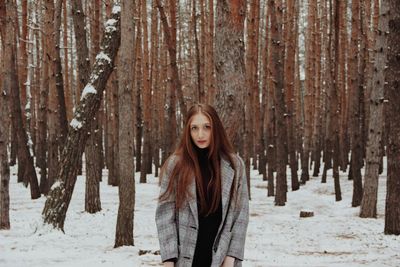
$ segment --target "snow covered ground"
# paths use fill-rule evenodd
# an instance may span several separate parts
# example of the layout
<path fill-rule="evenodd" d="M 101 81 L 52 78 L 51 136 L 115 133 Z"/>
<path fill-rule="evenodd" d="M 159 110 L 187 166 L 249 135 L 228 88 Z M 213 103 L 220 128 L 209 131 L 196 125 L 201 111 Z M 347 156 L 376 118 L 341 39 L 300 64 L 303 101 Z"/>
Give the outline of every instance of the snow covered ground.
<path fill-rule="evenodd" d="M 358 266 L 400 266 L 400 236 L 387 236 L 383 235 L 384 225 L 384 209 L 386 193 L 386 176 L 380 177 L 378 199 L 378 219 L 362 219 L 358 217 L 359 208 L 351 208 L 352 181 L 348 181 L 345 172 L 341 176 L 343 200 L 339 202 L 335 201 L 332 178 L 325 184 L 320 184 L 320 178 L 313 178 L 298 191 L 292 192 L 289 188 L 287 205 L 283 207 L 274 207 L 274 199 L 266 197 L 267 193 L 266 184 L 256 172 L 252 170 L 252 199 L 250 203 L 250 220 L 246 245 L 244 266 Z M 157 178 L 150 176 L 147 184 L 136 184 L 136 205 L 134 230 L 135 246 L 113 249 L 118 205 L 118 189 L 107 185 L 106 181 L 107 173 L 103 173 L 104 177 L 101 187 L 102 211 L 93 215 L 84 212 L 85 178 L 79 176 L 65 222 L 65 234 L 42 225 L 41 214 L 46 197 L 31 201 L 29 190 L 16 183 L 16 167 L 11 170 L 12 177 L 10 187 L 10 205 L 11 231 L 0 231 L 0 266 L 14 267 L 25 266 L 82 266 L 86 267 L 97 266 L 161 266 L 159 256 L 153 254 L 158 248 L 154 216 L 158 191 Z M 313 210 L 316 216 L 309 218 L 298 218 L 301 210 Z M 149 252 L 139 256 L 140 250 Z"/>

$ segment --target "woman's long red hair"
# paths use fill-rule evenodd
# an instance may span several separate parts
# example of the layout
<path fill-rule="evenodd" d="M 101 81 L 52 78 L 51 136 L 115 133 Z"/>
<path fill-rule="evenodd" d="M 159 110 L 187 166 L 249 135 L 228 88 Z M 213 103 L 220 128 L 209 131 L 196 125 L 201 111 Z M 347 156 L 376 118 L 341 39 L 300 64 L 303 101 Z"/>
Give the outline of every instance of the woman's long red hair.
<path fill-rule="evenodd" d="M 168 199 L 174 192 L 177 209 L 180 209 L 190 196 L 188 190 L 189 186 L 192 182 L 193 176 L 195 179 L 198 195 L 198 199 L 200 206 L 200 214 L 207 215 L 217 210 L 221 199 L 221 174 L 220 161 L 221 157 L 225 157 L 230 163 L 236 171 L 233 156 L 234 150 L 227 136 L 221 121 L 217 113 L 213 107 L 207 104 L 196 104 L 189 109 L 185 123 L 184 129 L 179 146 L 173 154 L 178 157 L 176 164 L 169 176 L 169 181 L 167 189 L 160 197 L 161 201 Z M 208 157 L 210 164 L 211 181 L 214 189 L 212 193 L 211 203 L 208 205 L 206 199 L 206 191 L 203 187 L 202 178 L 194 142 L 192 140 L 190 132 L 190 125 L 192 117 L 200 112 L 208 117 L 211 123 L 212 133 L 208 153 Z M 168 158 L 161 171 L 161 177 L 163 178 L 165 170 L 169 160 Z"/>

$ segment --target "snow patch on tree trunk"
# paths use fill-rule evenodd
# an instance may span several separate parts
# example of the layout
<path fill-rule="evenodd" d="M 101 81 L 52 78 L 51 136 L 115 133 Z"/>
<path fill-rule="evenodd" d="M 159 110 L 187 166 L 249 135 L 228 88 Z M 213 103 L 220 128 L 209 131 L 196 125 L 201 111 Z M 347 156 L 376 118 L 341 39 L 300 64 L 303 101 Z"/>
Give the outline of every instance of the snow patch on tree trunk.
<path fill-rule="evenodd" d="M 96 61 L 100 61 L 99 62 L 106 60 L 104 61 L 107 61 L 108 64 L 111 64 L 111 60 L 109 56 L 102 51 L 96 56 Z"/>
<path fill-rule="evenodd" d="M 78 120 L 75 118 L 71 121 L 70 125 L 74 130 L 78 130 L 78 129 L 82 128 L 82 123 Z"/>
<path fill-rule="evenodd" d="M 97 92 L 97 91 L 93 86 L 93 85 L 89 83 L 89 84 L 86 85 L 82 93 L 80 100 L 82 101 L 87 95 L 88 94 L 96 94 Z"/>

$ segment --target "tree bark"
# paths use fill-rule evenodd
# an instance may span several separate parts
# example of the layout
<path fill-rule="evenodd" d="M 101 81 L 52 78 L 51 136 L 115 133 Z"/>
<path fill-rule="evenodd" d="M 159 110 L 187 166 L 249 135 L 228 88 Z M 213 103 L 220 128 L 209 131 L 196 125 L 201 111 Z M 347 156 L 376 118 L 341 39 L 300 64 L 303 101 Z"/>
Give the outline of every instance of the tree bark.
<path fill-rule="evenodd" d="M 83 92 L 82 98 L 74 113 L 74 117 L 69 126 L 68 137 L 60 160 L 61 166 L 56 182 L 51 189 L 43 210 L 43 218 L 45 223 L 50 224 L 63 231 L 65 218 L 72 195 L 75 184 L 79 161 L 82 155 L 87 139 L 87 132 L 90 126 L 90 122 L 93 118 L 100 107 L 100 103 L 106 83 L 114 66 L 114 60 L 117 53 L 120 41 L 120 8 L 117 4 L 113 10 L 112 17 L 107 21 L 101 47 L 102 49 L 96 58 L 88 83 Z"/>
<path fill-rule="evenodd" d="M 129 0 L 122 0 L 121 27 L 121 35 L 125 37 L 121 41 L 121 50 L 119 54 L 119 67 L 118 71 L 119 85 L 118 91 L 119 113 L 119 129 L 118 133 L 119 137 L 119 173 L 120 181 L 118 190 L 119 194 L 119 204 L 116 230 L 115 243 L 114 247 L 129 245 L 134 245 L 134 240 L 133 236 L 134 228 L 135 185 L 134 157 L 134 128 L 133 124 L 134 116 L 134 112 L 131 100 L 132 95 L 132 91 L 135 91 L 132 76 L 135 64 L 135 57 L 134 52 L 135 42 L 134 38 L 135 22 L 131 20 L 134 17 L 135 1 Z M 140 77 L 135 78 L 140 80 Z"/>
<path fill-rule="evenodd" d="M 365 218 L 376 218 L 377 214 L 377 204 L 378 184 L 379 170 L 382 153 L 382 134 L 384 125 L 383 123 L 384 119 L 383 115 L 384 99 L 385 67 L 387 63 L 387 34 L 389 31 L 388 23 L 389 17 L 388 1 L 382 1 L 382 4 L 379 17 L 379 22 L 376 34 L 376 42 L 374 51 L 375 55 L 374 58 L 373 77 L 368 83 L 368 90 L 371 92 L 369 105 L 370 111 L 368 138 L 366 158 L 366 167 L 364 179 L 365 183 L 364 188 L 360 211 L 360 217 Z"/>
<path fill-rule="evenodd" d="M 228 136 L 235 146 L 239 141 L 239 137 L 243 123 L 239 118 L 241 118 L 244 106 L 245 71 L 244 56 L 244 22 L 246 10 L 246 0 L 231 1 L 222 0 L 217 2 L 216 15 L 215 52 L 216 84 L 216 99 L 214 104 L 219 114 L 227 132 Z"/>
<path fill-rule="evenodd" d="M 313 115 L 313 107 L 314 103 L 313 101 L 315 94 L 315 64 L 316 58 L 315 54 L 316 40 L 316 34 L 315 25 L 317 9 L 317 0 L 310 0 L 308 8 L 308 20 L 306 42 L 306 72 L 304 94 L 304 107 L 305 111 L 304 116 L 304 142 L 302 151 L 301 156 L 301 183 L 304 184 L 309 180 L 309 169 L 310 155 L 312 143 Z"/>
<path fill-rule="evenodd" d="M 12 102 L 12 113 L 13 115 L 12 126 L 16 131 L 18 143 L 18 175 L 24 183 L 30 183 L 31 198 L 36 199 L 41 196 L 35 169 L 33 163 L 33 158 L 29 150 L 28 142 L 28 138 L 22 118 L 23 116 L 21 106 L 19 87 L 18 82 L 18 74 L 16 66 L 16 48 L 15 35 L 11 35 L 13 39 L 11 45 L 13 46 L 8 50 L 10 58 L 5 61 L 9 64 L 4 67 L 10 71 L 9 75 L 11 75 L 10 85 Z M 14 18 L 13 14 L 16 8 L 12 2 L 6 1 L 7 16 L 7 20 L 7 24 L 12 22 Z M 16 25 L 10 25 L 9 30 L 16 32 Z"/>
<path fill-rule="evenodd" d="M 361 165 L 362 154 L 361 133 L 361 105 L 360 107 L 361 90 L 360 86 L 361 82 L 359 73 L 364 70 L 359 70 L 359 63 L 360 49 L 359 51 L 360 41 L 361 20 L 360 13 L 360 4 L 359 0 L 352 0 L 352 23 L 351 48 L 349 64 L 349 75 L 351 80 L 349 89 L 350 98 L 349 102 L 351 109 L 351 163 L 351 177 L 353 181 L 353 189 L 352 206 L 356 207 L 360 205 L 362 196 Z"/>
<path fill-rule="evenodd" d="M 9 191 L 10 171 L 8 153 L 9 136 L 10 122 L 9 118 L 10 110 L 10 89 L 12 80 L 11 69 L 6 67 L 11 65 L 12 56 L 13 34 L 13 27 L 11 18 L 8 14 L 8 7 L 12 1 L 8 0 L 7 3 L 7 7 L 5 1 L 0 2 L 0 29 L 2 41 L 2 48 L 1 49 L 3 62 L 1 64 L 0 68 L 2 79 L 0 84 L 2 92 L 0 96 L 0 230 L 10 229 L 10 219 L 9 214 L 10 200 Z"/>
<path fill-rule="evenodd" d="M 400 149 L 400 95 L 399 84 L 400 62 L 400 7 L 397 0 L 389 0 L 390 20 L 389 18 L 388 53 L 388 66 L 386 76 L 386 81 L 388 85 L 389 114 L 390 118 L 389 123 L 389 141 L 387 149 L 388 155 L 387 195 L 386 196 L 385 221 L 385 226 L 384 233 L 389 234 L 400 235 Z"/>
<path fill-rule="evenodd" d="M 286 103 L 287 109 L 287 118 L 286 116 L 288 134 L 287 135 L 288 151 L 289 161 L 291 172 L 291 187 L 293 191 L 298 190 L 299 188 L 299 183 L 297 173 L 297 163 L 295 143 L 294 128 L 295 121 L 294 104 L 294 100 L 295 64 L 296 54 L 295 39 L 297 35 L 295 24 L 295 5 L 294 0 L 288 0 L 287 3 L 288 14 L 287 17 L 287 28 L 286 33 L 288 36 L 285 61 L 285 76 L 284 87 L 287 94 L 287 99 Z"/>
<path fill-rule="evenodd" d="M 284 206 L 286 201 L 286 194 L 287 190 L 286 183 L 286 171 L 287 155 L 285 149 L 285 145 L 287 142 L 285 139 L 286 134 L 285 129 L 285 116 L 284 118 L 285 110 L 284 92 L 283 83 L 283 56 L 284 54 L 282 40 L 282 24 L 281 20 L 282 16 L 282 8 L 281 4 L 274 0 L 270 0 L 268 8 L 271 8 L 271 39 L 272 43 L 271 47 L 272 61 L 271 75 L 274 82 L 274 88 L 275 96 L 274 100 L 275 104 L 276 132 L 276 155 L 277 159 L 276 168 L 277 173 L 276 178 L 276 186 L 275 205 L 280 206 Z"/>
<path fill-rule="evenodd" d="M 151 113 L 152 103 L 151 88 L 150 86 L 151 80 L 149 72 L 150 65 L 149 62 L 149 44 L 148 39 L 147 8 L 146 1 L 142 0 L 141 9 L 141 17 L 143 28 L 143 93 L 143 122 L 144 120 L 143 129 L 143 157 L 141 169 L 140 182 L 145 183 L 147 182 L 146 177 L 147 172 L 148 174 L 149 164 L 151 169 L 152 154 L 151 151 Z"/>
<path fill-rule="evenodd" d="M 55 79 L 55 83 L 58 102 L 58 117 L 59 133 L 58 140 L 59 144 L 64 144 L 66 137 L 68 133 L 68 125 L 66 108 L 66 104 L 64 92 L 64 83 L 62 71 L 62 67 L 60 51 L 60 41 L 61 21 L 61 17 L 63 0 L 57 0 L 54 12 L 54 34 L 52 34 L 54 41 L 54 56 L 52 60 L 52 67 L 54 70 Z"/>
<path fill-rule="evenodd" d="M 180 111 L 185 119 L 186 117 L 187 108 L 183 96 L 182 84 L 179 75 L 176 52 L 176 34 L 172 31 L 170 26 L 168 25 L 168 21 L 165 13 L 164 8 L 161 4 L 161 0 L 157 0 L 157 6 L 159 10 L 160 14 L 161 22 L 163 26 L 164 34 L 169 54 L 170 60 L 170 65 L 172 73 L 172 79 L 173 87 L 177 92 L 179 103 Z"/>

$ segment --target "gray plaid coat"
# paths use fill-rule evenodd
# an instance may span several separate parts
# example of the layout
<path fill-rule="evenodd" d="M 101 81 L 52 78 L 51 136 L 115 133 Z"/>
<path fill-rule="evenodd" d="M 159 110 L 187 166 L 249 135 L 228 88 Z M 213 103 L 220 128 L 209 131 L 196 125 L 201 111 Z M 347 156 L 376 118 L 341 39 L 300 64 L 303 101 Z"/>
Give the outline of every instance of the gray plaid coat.
<path fill-rule="evenodd" d="M 238 166 L 237 171 L 239 179 L 235 179 L 235 171 L 226 159 L 221 159 L 222 201 L 222 220 L 214 242 L 212 254 L 212 262 L 211 267 L 220 267 L 223 261 L 226 256 L 231 256 L 235 258 L 235 267 L 242 266 L 241 262 L 243 261 L 245 240 L 248 222 L 249 210 L 247 182 L 245 172 L 244 164 L 241 158 L 235 155 L 235 166 Z M 177 258 L 176 267 L 191 267 L 194 255 L 198 231 L 198 217 L 195 182 L 190 187 L 190 193 L 192 197 L 183 207 L 179 212 L 175 209 L 175 202 L 173 194 L 167 201 L 159 201 L 156 211 L 155 217 L 159 240 L 161 257 L 162 261 L 173 258 Z M 162 194 L 167 188 L 171 172 L 176 164 L 178 157 L 174 155 L 169 158 L 165 171 L 161 180 L 161 187 L 160 194 Z M 237 190 L 237 201 L 230 200 L 230 192 L 231 186 L 236 186 Z"/>

